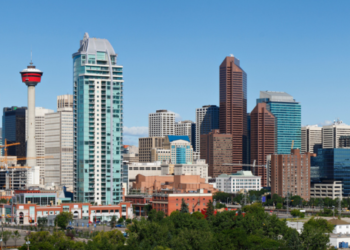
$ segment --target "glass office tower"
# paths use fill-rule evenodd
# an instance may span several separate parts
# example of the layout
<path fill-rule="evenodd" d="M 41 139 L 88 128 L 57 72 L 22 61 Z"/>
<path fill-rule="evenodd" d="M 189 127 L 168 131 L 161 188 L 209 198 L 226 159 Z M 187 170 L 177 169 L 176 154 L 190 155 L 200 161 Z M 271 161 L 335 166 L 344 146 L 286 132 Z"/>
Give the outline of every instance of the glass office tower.
<path fill-rule="evenodd" d="M 275 117 L 275 154 L 290 154 L 291 148 L 293 144 L 293 149 L 301 149 L 301 105 L 294 100 L 292 96 L 284 92 L 260 91 L 260 97 L 261 98 L 257 99 L 257 103 L 265 102 L 267 104 L 267 108 Z"/>
<path fill-rule="evenodd" d="M 122 191 L 121 168 L 122 160 L 121 156 L 123 117 L 123 67 L 117 64 L 117 55 L 107 39 L 90 38 L 86 32 L 82 41 L 81 40 L 79 51 L 73 54 L 73 65 L 74 73 L 73 77 L 74 87 L 74 200 L 81 202 L 95 202 L 99 204 L 118 204 L 122 199 Z"/>
<path fill-rule="evenodd" d="M 350 148 L 334 148 L 332 149 L 318 149 L 318 153 L 316 157 L 311 157 L 311 164 L 312 168 L 319 168 L 318 176 L 312 176 L 317 173 L 311 172 L 311 178 L 314 179 L 319 178 L 319 180 L 324 179 L 339 180 L 343 182 L 343 196 L 350 196 Z"/>

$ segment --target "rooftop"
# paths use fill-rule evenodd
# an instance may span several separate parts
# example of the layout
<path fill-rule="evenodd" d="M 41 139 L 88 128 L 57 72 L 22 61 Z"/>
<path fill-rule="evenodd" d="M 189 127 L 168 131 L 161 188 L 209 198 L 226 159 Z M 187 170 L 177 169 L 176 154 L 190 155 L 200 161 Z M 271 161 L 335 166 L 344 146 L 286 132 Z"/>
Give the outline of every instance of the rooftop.
<path fill-rule="evenodd" d="M 272 102 L 295 102 L 295 101 L 292 96 L 285 92 L 267 91 L 260 91 L 260 98 L 267 98 Z"/>
<path fill-rule="evenodd" d="M 337 219 L 332 219 L 327 221 L 330 222 L 328 223 L 335 225 L 350 225 L 350 223 L 343 220 Z"/>
<path fill-rule="evenodd" d="M 97 51 L 102 52 L 108 52 L 110 56 L 111 55 L 116 55 L 114 50 L 110 43 L 107 39 L 94 38 L 90 38 L 88 33 L 85 33 L 84 36 L 83 40 L 80 41 L 80 47 L 78 51 L 79 55 L 80 53 L 87 54 L 96 54 Z M 74 53 L 73 57 L 75 55 Z"/>
<path fill-rule="evenodd" d="M 184 135 L 168 135 L 169 142 L 172 142 L 178 140 L 184 140 L 190 142 L 189 137 Z"/>
<path fill-rule="evenodd" d="M 237 171 L 237 173 L 231 174 L 230 175 L 226 174 L 222 174 L 217 177 L 239 177 L 237 176 L 242 177 L 257 177 L 259 176 L 254 176 L 251 171 Z"/>

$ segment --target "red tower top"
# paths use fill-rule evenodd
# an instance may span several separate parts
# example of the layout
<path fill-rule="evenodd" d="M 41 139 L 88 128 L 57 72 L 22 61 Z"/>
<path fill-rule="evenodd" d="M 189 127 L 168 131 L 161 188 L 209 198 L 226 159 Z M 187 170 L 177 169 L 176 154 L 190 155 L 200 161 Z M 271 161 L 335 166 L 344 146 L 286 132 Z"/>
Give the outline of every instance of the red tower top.
<path fill-rule="evenodd" d="M 36 86 L 40 81 L 41 83 L 41 78 L 43 74 L 43 72 L 38 69 L 34 66 L 32 62 L 31 62 L 29 66 L 25 69 L 20 72 L 20 73 L 22 77 L 22 82 L 23 82 L 28 86 Z"/>

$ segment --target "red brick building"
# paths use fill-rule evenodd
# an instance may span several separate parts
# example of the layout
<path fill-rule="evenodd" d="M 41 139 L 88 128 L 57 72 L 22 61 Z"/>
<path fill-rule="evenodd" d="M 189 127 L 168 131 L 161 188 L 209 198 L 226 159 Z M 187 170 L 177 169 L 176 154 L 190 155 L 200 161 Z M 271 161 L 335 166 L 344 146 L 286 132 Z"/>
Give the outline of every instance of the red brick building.
<path fill-rule="evenodd" d="M 197 211 L 201 212 L 200 211 L 207 207 L 207 203 L 211 200 L 212 201 L 212 193 L 171 193 L 167 194 L 163 193 L 159 193 L 157 194 L 153 194 L 152 199 L 152 208 L 158 211 L 162 211 L 168 216 L 175 211 L 180 211 L 182 202 L 182 199 L 184 199 L 188 206 L 190 213 Z"/>
<path fill-rule="evenodd" d="M 277 194 L 283 197 L 287 197 L 288 192 L 290 196 L 297 195 L 301 196 L 303 199 L 308 200 L 310 199 L 310 156 L 313 155 L 309 153 L 301 154 L 299 149 L 292 149 L 290 155 L 271 155 L 271 195 Z"/>
<path fill-rule="evenodd" d="M 273 114 L 266 109 L 266 103 L 258 103 L 251 113 L 251 136 L 250 142 L 251 150 L 250 148 L 251 158 L 251 165 L 255 161 L 257 165 L 266 165 L 266 156 L 274 154 L 275 148 L 275 118 Z M 256 176 L 262 176 L 261 185 L 266 188 L 267 184 L 267 172 L 265 167 L 256 167 L 251 169 L 252 173 Z"/>
<path fill-rule="evenodd" d="M 226 173 L 233 173 L 231 172 L 223 172 L 228 169 L 231 170 L 231 168 L 227 168 L 222 164 L 228 163 L 232 163 L 232 134 L 220 134 L 220 130 L 214 129 L 209 134 L 201 135 L 200 144 L 200 153 L 201 159 L 205 159 L 208 165 L 208 175 L 212 177 L 216 177 L 221 174 Z"/>

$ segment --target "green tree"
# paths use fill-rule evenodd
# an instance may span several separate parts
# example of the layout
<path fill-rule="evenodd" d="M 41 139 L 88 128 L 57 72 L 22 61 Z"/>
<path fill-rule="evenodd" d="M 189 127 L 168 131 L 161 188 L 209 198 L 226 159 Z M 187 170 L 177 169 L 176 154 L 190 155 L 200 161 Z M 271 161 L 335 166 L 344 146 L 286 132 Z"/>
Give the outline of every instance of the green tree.
<path fill-rule="evenodd" d="M 55 225 L 59 227 L 64 230 L 67 226 L 69 222 L 73 220 L 73 214 L 70 212 L 63 212 L 59 214 L 55 217 Z"/>
<path fill-rule="evenodd" d="M 324 233 L 332 233 L 334 229 L 334 225 L 330 224 L 327 220 L 320 218 L 316 218 L 316 220 L 313 216 L 312 218 L 305 223 L 304 222 L 304 227 L 306 226 L 308 227 L 320 229 L 321 232 Z"/>
<path fill-rule="evenodd" d="M 182 200 L 180 212 L 183 213 L 189 213 L 189 209 L 188 206 L 185 201 L 183 197 Z"/>
<path fill-rule="evenodd" d="M 93 243 L 97 248 L 98 249 L 109 249 L 113 248 L 117 246 L 118 247 L 124 246 L 126 240 L 122 233 L 118 230 L 114 230 L 106 232 L 104 231 L 100 231 L 93 239 Z"/>
<path fill-rule="evenodd" d="M 213 195 L 213 199 L 216 199 L 214 200 L 224 202 L 231 201 L 232 194 L 227 193 L 219 191 L 217 192 Z"/>
<path fill-rule="evenodd" d="M 276 209 L 282 209 L 283 206 L 282 203 L 277 203 L 276 205 Z"/>
<path fill-rule="evenodd" d="M 10 231 L 6 231 L 8 230 L 1 232 L 2 241 L 4 242 L 6 248 L 8 240 L 11 238 L 12 232 Z"/>
<path fill-rule="evenodd" d="M 211 200 L 209 200 L 208 204 L 207 202 L 206 215 L 207 219 L 214 215 L 214 208 L 213 204 Z"/>
<path fill-rule="evenodd" d="M 111 218 L 110 224 L 111 228 L 115 228 L 115 227 L 117 223 L 117 219 L 115 218 L 117 218 L 114 214 Z"/>
<path fill-rule="evenodd" d="M 11 236 L 15 243 L 15 246 L 17 246 L 17 241 L 21 236 L 19 232 L 18 231 L 17 229 L 16 232 L 15 230 Z"/>
<path fill-rule="evenodd" d="M 227 207 L 226 206 L 226 205 L 218 202 L 218 204 L 217 202 L 215 208 L 218 209 Z"/>
<path fill-rule="evenodd" d="M 43 228 L 45 227 L 43 226 L 46 226 L 48 221 L 47 217 L 38 217 L 37 221 L 38 225 L 38 227 Z"/>
<path fill-rule="evenodd" d="M 118 224 L 122 224 L 124 222 L 124 218 L 122 217 L 121 216 L 118 220 Z"/>
<path fill-rule="evenodd" d="M 204 219 L 205 216 L 200 212 L 198 211 L 194 212 L 191 214 L 191 216 L 196 218 L 199 219 Z"/>

